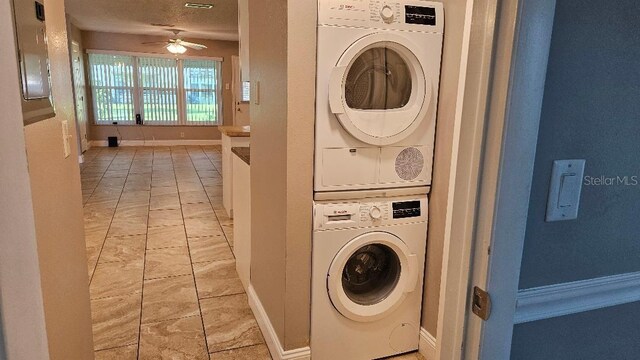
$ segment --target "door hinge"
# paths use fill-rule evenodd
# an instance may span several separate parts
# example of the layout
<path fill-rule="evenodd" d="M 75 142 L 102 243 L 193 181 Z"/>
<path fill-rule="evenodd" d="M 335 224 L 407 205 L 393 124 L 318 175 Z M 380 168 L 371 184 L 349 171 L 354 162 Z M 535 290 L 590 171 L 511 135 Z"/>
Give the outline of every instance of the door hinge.
<path fill-rule="evenodd" d="M 475 286 L 473 290 L 472 309 L 473 313 L 485 321 L 489 319 L 491 311 L 491 299 L 489 293 L 479 287 Z"/>

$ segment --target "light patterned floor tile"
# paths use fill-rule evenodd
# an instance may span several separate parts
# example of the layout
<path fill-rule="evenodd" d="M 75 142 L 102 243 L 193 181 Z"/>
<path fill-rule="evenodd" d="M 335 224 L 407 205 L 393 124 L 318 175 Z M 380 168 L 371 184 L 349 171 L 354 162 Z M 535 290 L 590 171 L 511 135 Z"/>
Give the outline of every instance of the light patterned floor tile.
<path fill-rule="evenodd" d="M 147 249 L 156 249 L 174 247 L 187 247 L 186 235 L 184 225 L 177 225 L 175 226 L 167 226 L 151 228 L 148 229 L 147 240 Z"/>
<path fill-rule="evenodd" d="M 95 360 L 137 360 L 137 354 L 138 348 L 135 344 L 130 346 L 122 347 L 112 349 L 97 351 L 95 353 Z"/>
<path fill-rule="evenodd" d="M 239 348 L 225 351 L 218 352 L 210 354 L 210 359 L 213 360 L 249 360 L 247 359 L 256 360 L 273 360 L 266 345 L 260 344 L 261 345 L 256 345 Z"/>
<path fill-rule="evenodd" d="M 188 237 L 197 237 L 218 236 L 223 234 L 222 228 L 215 218 L 185 218 L 184 223 Z"/>
<path fill-rule="evenodd" d="M 85 163 L 81 165 L 86 240 L 90 281 L 97 360 L 170 359 L 208 359 L 207 340 L 212 359 L 270 359 L 236 272 L 234 258 L 228 242 L 233 240 L 232 220 L 227 217 L 222 206 L 221 146 L 173 146 L 157 147 L 94 148 L 85 153 Z"/>
<path fill-rule="evenodd" d="M 142 308 L 142 323 L 148 323 L 185 317 L 199 315 L 198 299 L 193 277 L 190 275 L 166 278 L 154 280 L 146 280 L 144 284 L 144 294 Z"/>
<path fill-rule="evenodd" d="M 235 258 L 228 243 L 223 236 L 214 236 L 212 237 L 189 238 L 188 240 L 190 253 L 192 262 L 195 263 L 207 262 L 231 259 Z"/>
<path fill-rule="evenodd" d="M 188 275 L 192 273 L 190 259 L 188 249 L 184 247 L 176 248 L 155 249 L 147 250 L 146 259 L 145 273 L 144 275 L 145 279 L 151 279 L 162 278 L 171 276 Z"/>
<path fill-rule="evenodd" d="M 205 263 L 193 264 L 197 287 L 198 297 L 201 299 L 229 295 L 239 294 L 244 293 L 244 289 L 235 268 L 235 259 Z"/>
<path fill-rule="evenodd" d="M 177 319 L 150 324 L 143 324 L 141 328 L 140 359 L 174 359 L 209 360 L 207 352 L 206 344 L 200 316 Z"/>
<path fill-rule="evenodd" d="M 112 222 L 108 232 L 109 237 L 117 236 L 121 236 L 142 235 L 147 233 L 147 224 L 148 216 L 138 216 L 136 217 L 122 218 L 114 219 Z"/>
<path fill-rule="evenodd" d="M 183 224 L 182 211 L 179 209 L 174 209 L 170 210 L 157 210 L 149 212 L 149 219 L 148 224 L 149 228 L 163 226 L 170 226 L 181 225 Z"/>
<path fill-rule="evenodd" d="M 201 190 L 202 191 L 191 191 L 181 192 L 180 194 L 180 198 L 181 204 L 204 203 L 210 202 L 209 201 L 209 199 L 205 191 Z"/>
<path fill-rule="evenodd" d="M 140 305 L 141 297 L 139 294 L 125 297 L 91 300 L 94 346 L 94 350 L 99 350 L 125 346 L 135 344 L 137 345 L 140 320 Z"/>
<path fill-rule="evenodd" d="M 210 219 L 215 220 L 216 219 L 214 211 L 210 203 L 208 202 L 206 203 L 188 204 L 184 204 L 182 207 L 183 214 L 185 219 L 194 219 L 199 218 Z"/>
<path fill-rule="evenodd" d="M 90 294 L 92 299 L 122 296 L 141 292 L 143 275 L 143 261 L 141 259 L 134 261 L 126 262 L 101 263 L 99 260 L 90 285 Z"/>
<path fill-rule="evenodd" d="M 209 350 L 211 352 L 215 352 L 253 345 L 260 344 L 264 342 L 256 321 L 247 302 L 247 295 L 233 295 L 206 299 L 200 301 L 205 328 L 205 332 Z"/>
<path fill-rule="evenodd" d="M 180 209 L 181 206 L 179 197 L 177 193 L 176 194 L 172 194 L 152 195 L 150 201 L 150 210 L 154 211 L 155 210 L 161 210 Z"/>
<path fill-rule="evenodd" d="M 130 262 L 144 258 L 145 250 L 146 235 L 138 236 L 112 237 L 105 240 L 100 259 L 100 263 L 113 262 Z"/>

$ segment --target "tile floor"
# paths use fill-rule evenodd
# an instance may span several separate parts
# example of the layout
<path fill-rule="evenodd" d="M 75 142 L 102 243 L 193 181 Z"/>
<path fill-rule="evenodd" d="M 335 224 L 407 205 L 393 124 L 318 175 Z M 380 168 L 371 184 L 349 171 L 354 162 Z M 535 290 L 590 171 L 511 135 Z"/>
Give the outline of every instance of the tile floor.
<path fill-rule="evenodd" d="M 252 360 L 271 359 L 236 272 L 233 251 L 233 225 L 222 207 L 221 148 L 214 146 L 180 146 L 176 147 L 151 147 L 93 148 L 86 152 L 81 171 L 95 355 L 97 360 L 174 359 Z M 396 359 L 422 359 L 418 354 L 408 354 Z"/>

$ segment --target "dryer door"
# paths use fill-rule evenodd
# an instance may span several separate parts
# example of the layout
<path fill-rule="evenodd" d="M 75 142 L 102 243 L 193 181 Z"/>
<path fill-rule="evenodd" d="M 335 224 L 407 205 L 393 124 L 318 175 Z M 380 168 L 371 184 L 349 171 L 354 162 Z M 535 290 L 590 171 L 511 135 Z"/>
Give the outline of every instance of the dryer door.
<path fill-rule="evenodd" d="M 407 294 L 415 290 L 418 274 L 417 258 L 400 238 L 385 232 L 371 232 L 355 238 L 345 245 L 337 254 L 331 264 L 327 277 L 327 286 L 330 299 L 335 308 L 344 316 L 355 321 L 365 322 L 374 321 L 384 317 L 401 305 Z"/>
<path fill-rule="evenodd" d="M 410 135 L 422 122 L 432 100 L 432 80 L 428 79 L 419 60 L 415 54 L 415 46 L 405 37 L 390 33 L 376 33 L 359 39 L 343 54 L 332 72 L 328 91 L 331 111 L 335 114 L 346 131 L 359 140 L 369 144 L 381 146 L 395 143 Z"/>

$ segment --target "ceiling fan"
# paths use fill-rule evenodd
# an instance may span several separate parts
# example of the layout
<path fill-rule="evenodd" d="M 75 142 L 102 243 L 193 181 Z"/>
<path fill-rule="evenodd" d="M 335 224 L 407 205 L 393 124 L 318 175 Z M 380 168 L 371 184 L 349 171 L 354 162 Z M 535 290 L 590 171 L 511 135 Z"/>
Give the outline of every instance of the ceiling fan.
<path fill-rule="evenodd" d="M 207 46 L 201 44 L 189 42 L 183 40 L 178 37 L 179 34 L 182 30 L 173 29 L 171 30 L 174 34 L 174 38 L 169 39 L 168 41 L 154 42 L 142 42 L 146 45 L 157 44 L 164 44 L 166 49 L 170 52 L 174 54 L 184 54 L 187 50 L 189 48 L 196 50 L 202 50 L 207 48 Z"/>

